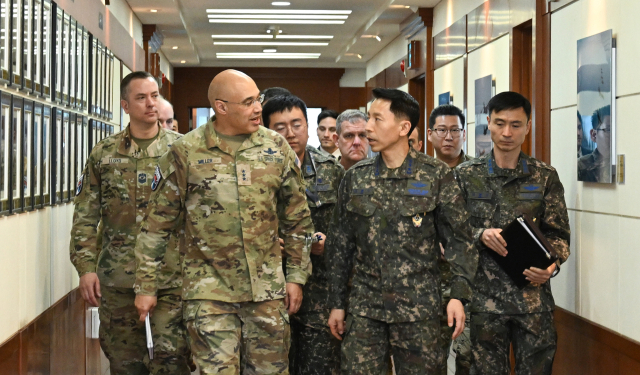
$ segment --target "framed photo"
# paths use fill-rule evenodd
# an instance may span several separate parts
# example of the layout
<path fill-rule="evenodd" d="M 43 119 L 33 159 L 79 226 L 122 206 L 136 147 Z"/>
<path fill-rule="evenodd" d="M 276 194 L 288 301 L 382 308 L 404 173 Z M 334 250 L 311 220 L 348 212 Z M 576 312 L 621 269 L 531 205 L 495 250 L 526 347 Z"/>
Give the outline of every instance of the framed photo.
<path fill-rule="evenodd" d="M 42 63 L 41 63 L 43 56 L 42 52 L 43 48 L 42 37 L 43 36 L 42 29 L 43 24 L 42 15 L 42 0 L 33 0 L 32 5 L 32 30 L 31 34 L 32 52 L 35 51 L 31 58 L 32 84 L 32 92 L 37 96 L 42 96 L 42 84 L 41 86 L 42 78 Z"/>
<path fill-rule="evenodd" d="M 32 142 L 34 151 L 33 156 L 32 180 L 33 182 L 33 208 L 37 209 L 43 207 L 43 174 L 44 166 L 43 149 L 44 139 L 42 119 L 42 114 L 43 104 L 36 101 L 33 104 L 33 117 L 32 126 L 33 142 Z"/>
<path fill-rule="evenodd" d="M 97 62 L 96 69 L 97 81 L 96 104 L 97 108 L 96 115 L 102 118 L 103 114 L 103 106 L 104 70 L 104 55 L 103 53 L 104 49 L 102 44 L 98 40 L 97 47 Z"/>
<path fill-rule="evenodd" d="M 23 100 L 21 139 L 22 156 L 21 158 L 22 164 L 21 168 L 23 185 L 22 199 L 23 211 L 33 210 L 34 201 L 33 199 L 35 191 L 34 187 L 35 183 L 34 168 L 36 150 L 34 133 L 33 101 L 24 99 Z"/>
<path fill-rule="evenodd" d="M 113 118 L 113 84 L 114 70 L 113 72 L 114 64 L 114 56 L 111 50 L 107 50 L 107 74 L 106 83 L 107 81 L 106 88 L 107 86 L 106 93 L 106 118 L 110 120 Z"/>
<path fill-rule="evenodd" d="M 34 24 L 33 11 L 33 0 L 22 0 L 22 5 L 21 34 L 22 38 L 21 45 L 21 50 L 22 88 L 29 93 L 33 91 L 33 71 L 34 49 L 33 28 Z"/>
<path fill-rule="evenodd" d="M 63 134 L 63 157 L 64 161 L 63 166 L 63 173 L 61 173 L 62 183 L 62 196 L 63 202 L 68 202 L 70 195 L 69 189 L 70 191 L 71 170 L 74 162 L 71 160 L 72 150 L 71 136 L 73 132 L 69 119 L 69 112 L 63 109 L 63 118 L 62 122 Z"/>
<path fill-rule="evenodd" d="M 78 136 L 76 119 L 77 115 L 73 112 L 68 112 L 68 130 L 69 134 L 68 159 L 69 160 L 68 167 L 68 183 L 67 200 L 73 201 L 77 179 L 79 172 L 77 172 L 77 154 L 79 137 Z"/>
<path fill-rule="evenodd" d="M 74 108 L 83 109 L 83 94 L 85 82 L 84 81 L 84 63 L 83 59 L 84 37 L 84 29 L 78 22 L 76 30 L 76 49 L 75 53 L 76 67 L 77 76 L 76 74 L 76 104 Z"/>
<path fill-rule="evenodd" d="M 97 122 L 94 118 L 89 120 L 90 124 L 89 126 L 90 130 L 89 149 L 92 150 L 92 148 L 96 145 L 98 141 L 97 136 Z"/>
<path fill-rule="evenodd" d="M 66 106 L 70 106 L 70 74 L 71 76 L 70 67 L 70 51 L 71 47 L 70 42 L 71 37 L 70 34 L 70 16 L 66 13 L 64 13 L 63 21 L 62 44 L 62 60 L 63 58 L 62 67 L 62 103 Z"/>
<path fill-rule="evenodd" d="M 42 57 L 41 60 L 41 74 L 42 90 L 41 92 L 43 97 L 48 98 L 51 96 L 52 80 L 52 66 L 55 53 L 52 52 L 55 45 L 53 38 L 52 5 L 50 0 L 42 0 L 42 47 L 40 53 Z"/>
<path fill-rule="evenodd" d="M 90 137 L 89 118 L 85 116 L 81 116 L 82 121 L 83 133 L 83 141 L 82 164 L 83 169 L 85 165 L 91 150 L 90 141 Z"/>
<path fill-rule="evenodd" d="M 25 163 L 23 149 L 23 145 L 24 132 L 22 120 L 22 113 L 23 99 L 18 96 L 11 96 L 11 141 L 12 143 L 10 151 L 11 155 L 11 179 L 12 200 L 11 213 L 18 213 L 23 211 L 24 206 L 23 201 L 25 185 L 24 176 L 25 176 L 24 169 Z"/>
<path fill-rule="evenodd" d="M 52 167 L 52 157 L 54 148 L 52 123 L 51 119 L 52 115 L 51 107 L 43 104 L 42 109 L 42 162 L 41 166 L 42 182 L 43 205 L 50 205 L 52 196 L 51 191 L 51 178 L 53 170 Z"/>
<path fill-rule="evenodd" d="M 10 183 L 11 169 L 11 129 L 10 121 L 11 113 L 11 95 L 3 92 L 0 95 L 0 214 L 8 214 L 10 210 L 11 182 Z"/>
<path fill-rule="evenodd" d="M 22 56 L 22 50 L 21 43 L 23 39 L 22 32 L 22 8 L 23 0 L 11 0 L 11 41 L 10 39 L 11 46 L 10 50 L 11 72 L 11 86 L 19 88 L 22 86 L 22 62 L 21 64 Z"/>
<path fill-rule="evenodd" d="M 7 11 L 0 13 L 0 82 L 8 84 L 10 81 L 10 62 L 11 40 L 10 36 L 11 30 L 11 13 Z M 0 0 L 0 8 L 6 10 L 10 9 L 12 4 L 11 0 Z"/>
<path fill-rule="evenodd" d="M 63 48 L 63 10 L 54 4 L 55 13 L 54 24 L 54 34 L 55 38 L 52 42 L 54 51 L 53 52 L 54 58 L 52 66 L 54 70 L 54 78 L 52 86 L 54 87 L 54 92 L 53 101 L 59 103 L 63 103 L 63 81 L 64 77 L 63 70 L 64 61 Z"/>
<path fill-rule="evenodd" d="M 89 34 L 84 28 L 82 31 L 82 76 L 81 99 L 81 108 L 84 110 L 88 110 L 88 96 L 90 92 L 91 82 L 90 68 L 89 61 L 90 56 L 89 51 L 89 38 L 90 40 Z"/>
<path fill-rule="evenodd" d="M 69 62 L 69 106 L 76 109 L 77 85 L 77 78 L 78 74 L 77 67 L 77 33 L 76 22 L 72 17 L 70 20 L 69 43 L 69 52 L 68 56 Z"/>
<path fill-rule="evenodd" d="M 52 173 L 53 194 L 52 201 L 54 204 L 58 204 L 62 203 L 63 179 L 62 177 L 64 172 L 64 133 L 62 117 L 62 109 L 58 107 L 52 109 L 52 114 L 54 123 L 55 145 L 52 149 L 54 157 L 53 160 L 53 164 L 55 173 Z"/>
<path fill-rule="evenodd" d="M 89 85 L 88 87 L 89 91 L 88 96 L 89 110 L 89 114 L 93 115 L 97 114 L 97 61 L 97 40 L 90 33 L 90 38 L 89 63 L 89 69 L 88 73 Z M 93 141 L 95 144 L 95 137 Z"/>

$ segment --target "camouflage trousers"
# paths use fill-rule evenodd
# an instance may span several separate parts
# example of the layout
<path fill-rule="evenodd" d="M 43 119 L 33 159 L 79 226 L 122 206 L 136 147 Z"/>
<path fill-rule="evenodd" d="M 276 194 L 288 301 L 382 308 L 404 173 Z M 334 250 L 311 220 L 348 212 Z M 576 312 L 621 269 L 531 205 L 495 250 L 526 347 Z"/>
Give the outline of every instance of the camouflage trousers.
<path fill-rule="evenodd" d="M 348 314 L 346 322 L 345 333 L 342 346 L 341 369 L 342 374 L 357 375 L 386 375 L 389 368 L 390 355 L 393 355 L 396 374 L 400 375 L 417 374 L 415 375 L 436 374 L 443 359 L 442 352 L 439 348 L 439 338 L 440 330 L 439 321 L 435 319 L 414 322 L 396 323 L 388 323 L 360 316 Z"/>
<path fill-rule="evenodd" d="M 102 286 L 101 291 L 102 295 L 99 309 L 100 323 L 100 343 L 103 350 L 110 362 L 110 374 L 116 375 L 160 374 L 175 375 L 190 374 L 188 363 L 188 349 L 186 339 L 186 333 L 182 320 L 182 311 L 181 288 L 158 290 L 158 302 L 151 315 L 152 328 L 154 345 L 154 359 L 150 361 L 146 344 L 146 332 L 144 322 L 139 322 L 139 315 L 134 305 L 135 295 L 132 288 L 119 288 Z"/>
<path fill-rule="evenodd" d="M 470 314 L 467 307 L 465 307 L 465 313 L 466 317 L 464 331 L 452 342 L 452 337 L 455 327 L 448 327 L 448 318 L 446 309 L 449 300 L 443 301 L 443 314 L 440 318 L 441 335 L 440 340 L 440 345 L 444 358 L 443 363 L 437 374 L 448 375 L 447 360 L 451 347 L 456 354 L 455 363 L 455 375 L 473 375 L 474 371 L 471 367 L 472 362 L 470 332 L 470 324 L 471 326 Z"/>
<path fill-rule="evenodd" d="M 500 314 L 476 313 L 472 315 L 471 337 L 475 370 L 477 375 L 508 375 L 510 371 L 510 344 L 512 344 L 515 358 L 515 372 L 519 375 L 550 375 L 556 350 L 557 336 L 553 318 L 553 312 L 544 312 L 540 313 L 506 315 Z"/>
<path fill-rule="evenodd" d="M 193 354 L 202 374 L 217 374 L 234 375 L 242 373 L 246 375 L 261 374 L 289 374 L 288 365 L 288 357 L 290 342 L 290 333 L 289 318 L 282 299 L 269 301 L 232 303 L 207 300 L 193 300 L 185 301 L 184 318 L 189 334 L 189 340 Z"/>
<path fill-rule="evenodd" d="M 329 315 L 328 311 L 326 312 L 313 312 L 301 314 L 299 312 L 291 317 L 291 347 L 289 355 L 290 367 L 290 371 L 291 375 L 337 375 L 340 371 L 340 346 L 341 342 L 332 335 L 327 323 Z"/>

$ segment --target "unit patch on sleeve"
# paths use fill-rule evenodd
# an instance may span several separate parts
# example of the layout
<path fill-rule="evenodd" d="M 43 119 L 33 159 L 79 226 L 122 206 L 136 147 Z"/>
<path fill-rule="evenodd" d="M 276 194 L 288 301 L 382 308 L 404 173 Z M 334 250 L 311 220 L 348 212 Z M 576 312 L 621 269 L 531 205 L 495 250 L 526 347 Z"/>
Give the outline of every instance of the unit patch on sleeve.
<path fill-rule="evenodd" d="M 77 183 L 76 192 L 75 191 L 75 196 L 77 196 L 81 193 L 83 186 L 83 184 L 84 174 L 81 174 Z"/>
<path fill-rule="evenodd" d="M 159 184 L 162 179 L 162 175 L 159 166 L 156 166 L 151 186 L 152 191 L 155 191 L 157 188 Z"/>

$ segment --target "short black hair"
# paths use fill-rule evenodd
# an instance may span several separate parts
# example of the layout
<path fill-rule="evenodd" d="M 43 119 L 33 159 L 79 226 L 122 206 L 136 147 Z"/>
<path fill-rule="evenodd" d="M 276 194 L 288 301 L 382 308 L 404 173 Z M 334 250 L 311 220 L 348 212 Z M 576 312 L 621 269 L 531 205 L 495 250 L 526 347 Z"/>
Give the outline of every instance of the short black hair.
<path fill-rule="evenodd" d="M 286 111 L 291 111 L 294 107 L 299 109 L 304 113 L 305 120 L 308 125 L 307 110 L 306 103 L 296 96 L 292 95 L 280 95 L 272 98 L 265 104 L 262 110 L 262 114 L 263 124 L 266 128 L 269 128 L 270 122 L 270 116 L 275 113 L 280 113 Z"/>
<path fill-rule="evenodd" d="M 318 124 L 324 119 L 329 117 L 337 120 L 337 119 L 339 115 L 336 111 L 328 109 L 327 110 L 323 110 L 318 116 L 317 120 L 317 124 Z"/>
<path fill-rule="evenodd" d="M 490 118 L 493 112 L 497 113 L 506 110 L 511 110 L 521 108 L 523 109 L 527 117 L 527 121 L 529 121 L 531 116 L 531 105 L 529 100 L 519 93 L 511 91 L 504 92 L 501 92 L 490 99 L 487 105 L 487 112 Z"/>
<path fill-rule="evenodd" d="M 598 130 L 596 129 L 600 126 L 599 125 L 603 123 L 606 116 L 611 116 L 611 107 L 612 106 L 608 105 L 603 107 L 599 108 L 592 113 L 591 119 L 592 129 Z"/>
<path fill-rule="evenodd" d="M 280 87 L 272 87 L 264 89 L 261 93 L 264 97 L 264 102 L 265 102 L 277 96 L 286 95 L 292 95 L 290 91 L 284 88 Z"/>
<path fill-rule="evenodd" d="M 155 77 L 148 72 L 144 71 L 137 71 L 130 73 L 122 79 L 120 86 L 120 91 L 121 99 L 126 101 L 127 99 L 130 82 L 135 79 L 145 79 L 152 78 L 157 83 Z"/>
<path fill-rule="evenodd" d="M 465 117 L 461 109 L 453 105 L 445 104 L 446 105 L 441 105 L 435 108 L 431 113 L 429 117 L 429 128 L 432 129 L 434 128 L 437 117 L 444 116 L 457 116 L 459 119 L 463 130 L 465 126 Z"/>
<path fill-rule="evenodd" d="M 417 125 L 420 118 L 420 107 L 418 102 L 409 94 L 400 90 L 383 88 L 375 88 L 373 91 L 373 95 L 375 99 L 382 99 L 391 101 L 390 110 L 394 115 L 395 117 L 409 120 L 412 125 L 408 134 L 410 134 Z"/>

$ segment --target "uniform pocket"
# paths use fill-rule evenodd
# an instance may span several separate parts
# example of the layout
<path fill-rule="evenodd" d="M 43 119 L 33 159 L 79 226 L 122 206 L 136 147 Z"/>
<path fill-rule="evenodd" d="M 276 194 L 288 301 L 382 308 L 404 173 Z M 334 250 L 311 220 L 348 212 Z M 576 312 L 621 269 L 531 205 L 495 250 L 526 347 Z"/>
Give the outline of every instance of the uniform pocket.
<path fill-rule="evenodd" d="M 494 205 L 490 202 L 482 200 L 475 199 L 471 199 L 469 202 L 468 207 L 471 218 L 470 219 L 472 226 L 480 228 L 487 228 L 491 227 L 491 222 L 495 209 Z"/>
<path fill-rule="evenodd" d="M 375 212 L 377 207 L 371 200 L 371 196 L 352 196 L 346 206 L 347 210 L 358 215 L 366 217 L 372 216 Z"/>
<path fill-rule="evenodd" d="M 433 217 L 435 216 L 431 213 L 435 210 L 436 204 L 435 199 L 430 197 L 420 197 L 406 196 L 403 201 L 402 205 L 399 209 L 400 216 L 405 217 L 411 222 L 407 224 L 425 231 L 425 236 L 429 237 L 436 234 L 436 230 Z"/>

